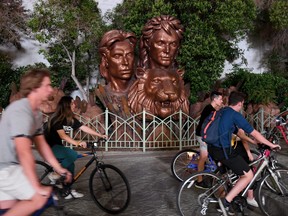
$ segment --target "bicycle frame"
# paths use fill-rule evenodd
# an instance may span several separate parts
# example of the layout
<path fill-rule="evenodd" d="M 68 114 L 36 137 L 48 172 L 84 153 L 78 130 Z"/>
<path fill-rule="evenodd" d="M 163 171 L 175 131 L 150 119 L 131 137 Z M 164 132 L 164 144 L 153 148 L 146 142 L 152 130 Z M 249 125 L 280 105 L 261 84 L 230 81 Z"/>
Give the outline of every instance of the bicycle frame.
<path fill-rule="evenodd" d="M 217 167 L 217 166 L 215 162 L 210 155 L 208 155 L 208 159 L 209 163 L 205 163 L 204 168 L 204 170 L 202 171 L 207 172 L 212 172 L 216 171 Z M 187 167 L 188 168 L 198 170 L 198 164 L 193 163 L 194 159 L 193 161 L 193 157 Z"/>
<path fill-rule="evenodd" d="M 283 124 L 285 123 L 281 123 L 280 125 L 276 125 L 276 127 L 281 133 L 284 139 L 286 144 L 288 145 L 288 139 L 286 135 L 286 126 L 285 128 L 286 124 L 287 123 Z"/>
<path fill-rule="evenodd" d="M 71 185 L 76 182 L 79 178 L 88 168 L 95 160 L 96 162 L 96 166 L 97 166 L 99 162 L 98 163 L 98 159 L 95 149 L 96 146 L 97 148 L 97 143 L 92 143 L 91 146 L 92 150 L 91 152 L 87 152 L 82 154 L 79 154 L 77 158 L 78 159 L 83 157 L 92 156 L 92 157 L 82 168 L 74 177 L 71 183 L 69 184 Z"/>

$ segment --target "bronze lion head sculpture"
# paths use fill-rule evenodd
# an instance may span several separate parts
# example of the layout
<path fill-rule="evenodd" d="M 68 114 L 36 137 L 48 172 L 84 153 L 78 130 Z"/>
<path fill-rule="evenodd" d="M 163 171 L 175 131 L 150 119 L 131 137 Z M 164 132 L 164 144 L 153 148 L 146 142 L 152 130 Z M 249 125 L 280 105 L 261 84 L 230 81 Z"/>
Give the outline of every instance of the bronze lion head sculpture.
<path fill-rule="evenodd" d="M 165 118 L 180 110 L 180 109 L 185 113 L 189 114 L 189 103 L 187 95 L 185 92 L 184 85 L 183 77 L 184 73 L 183 70 L 169 69 L 162 69 L 158 68 L 148 69 L 138 68 L 136 74 L 137 79 L 131 87 L 128 94 L 128 104 L 130 108 L 132 113 L 136 114 L 142 112 L 144 108 L 148 112 L 156 116 L 161 118 Z"/>

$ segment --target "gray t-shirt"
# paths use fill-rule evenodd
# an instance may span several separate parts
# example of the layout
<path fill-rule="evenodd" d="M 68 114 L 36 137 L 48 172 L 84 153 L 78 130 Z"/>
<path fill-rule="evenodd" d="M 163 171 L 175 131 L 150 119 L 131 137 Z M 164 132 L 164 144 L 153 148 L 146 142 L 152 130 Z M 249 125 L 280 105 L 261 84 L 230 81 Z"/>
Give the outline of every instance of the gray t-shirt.
<path fill-rule="evenodd" d="M 19 162 L 16 152 L 15 145 L 13 141 L 14 137 L 26 137 L 32 139 L 36 135 L 43 134 L 42 125 L 42 119 L 43 117 L 41 112 L 33 113 L 29 102 L 27 98 L 23 98 L 12 103 L 6 108 L 2 115 L 0 122 L 0 169 L 8 166 L 12 164 L 18 164 Z"/>

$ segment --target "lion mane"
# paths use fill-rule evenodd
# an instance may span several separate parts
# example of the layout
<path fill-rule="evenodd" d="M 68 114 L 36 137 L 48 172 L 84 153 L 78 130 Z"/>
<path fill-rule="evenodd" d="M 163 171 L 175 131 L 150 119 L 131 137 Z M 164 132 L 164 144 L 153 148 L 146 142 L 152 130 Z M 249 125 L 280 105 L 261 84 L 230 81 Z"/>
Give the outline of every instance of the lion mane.
<path fill-rule="evenodd" d="M 148 69 L 138 68 L 136 75 L 137 78 L 129 90 L 128 97 L 128 104 L 132 113 L 135 114 L 142 112 L 144 110 L 156 116 L 161 118 L 165 118 L 177 112 L 181 109 L 184 113 L 189 114 L 189 101 L 187 95 L 185 91 L 183 77 L 184 73 L 183 70 L 163 69 L 158 68 L 152 69 Z"/>

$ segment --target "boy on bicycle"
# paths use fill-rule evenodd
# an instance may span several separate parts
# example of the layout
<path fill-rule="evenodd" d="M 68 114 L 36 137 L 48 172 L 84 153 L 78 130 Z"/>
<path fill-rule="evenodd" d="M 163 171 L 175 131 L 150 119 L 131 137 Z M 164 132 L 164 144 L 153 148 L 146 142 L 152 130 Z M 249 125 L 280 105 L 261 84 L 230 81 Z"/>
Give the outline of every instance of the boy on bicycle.
<path fill-rule="evenodd" d="M 35 169 L 35 161 L 31 147 L 34 142 L 36 148 L 44 159 L 48 161 L 58 174 L 67 174 L 67 181 L 71 181 L 71 174 L 66 169 L 62 168 L 53 154 L 43 135 L 42 128 L 42 114 L 39 109 L 42 102 L 48 99 L 52 91 L 49 71 L 45 69 L 32 69 L 21 78 L 20 88 L 20 92 L 24 97 L 12 103 L 5 109 L 0 122 L 0 144 L 1 148 L 0 155 L 0 208 L 1 212 L 6 212 L 4 216 L 27 216 L 44 206 L 51 194 L 52 188 L 41 185 L 37 177 Z"/>
<path fill-rule="evenodd" d="M 239 92 L 232 92 L 229 97 L 228 102 L 228 107 L 224 108 L 222 112 L 219 127 L 220 145 L 222 146 L 209 145 L 208 150 L 209 154 L 216 160 L 219 161 L 230 169 L 236 174 L 240 177 L 235 185 L 228 193 L 224 198 L 219 198 L 219 204 L 222 211 L 226 211 L 230 215 L 234 214 L 231 208 L 230 204 L 235 197 L 249 184 L 253 177 L 253 173 L 248 164 L 237 152 L 233 152 L 233 150 L 231 147 L 231 143 L 232 135 L 236 128 L 243 129 L 246 133 L 251 135 L 257 140 L 261 143 L 265 144 L 272 148 L 279 148 L 281 147 L 270 142 L 261 135 L 261 133 L 254 129 L 241 114 L 240 111 L 243 107 L 245 97 L 243 93 Z"/>
<path fill-rule="evenodd" d="M 223 107 L 223 98 L 222 93 L 216 91 L 212 91 L 210 95 L 210 97 L 211 103 L 206 106 L 205 107 L 201 113 L 200 119 L 198 125 L 196 129 L 196 139 L 199 144 L 200 144 L 199 149 L 200 147 L 200 156 L 198 162 L 198 170 L 199 172 L 204 170 L 205 163 L 208 157 L 208 152 L 206 143 L 202 140 L 201 133 L 201 131 L 202 125 L 205 119 L 209 116 L 212 111 L 218 110 Z M 199 176 L 195 185 L 195 187 L 203 189 L 209 188 L 209 186 L 204 180 L 203 182 L 202 176 Z"/>

